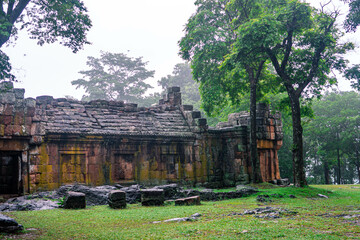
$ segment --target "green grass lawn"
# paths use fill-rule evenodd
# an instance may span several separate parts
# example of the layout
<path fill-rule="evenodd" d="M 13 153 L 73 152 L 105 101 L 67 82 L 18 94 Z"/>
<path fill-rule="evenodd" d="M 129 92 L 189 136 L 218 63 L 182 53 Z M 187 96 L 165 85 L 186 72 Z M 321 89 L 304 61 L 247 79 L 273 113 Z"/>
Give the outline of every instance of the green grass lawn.
<path fill-rule="evenodd" d="M 15 219 L 27 229 L 22 233 L 15 235 L 0 235 L 0 238 L 9 239 L 115 239 L 360 239 L 360 217 L 350 218 L 342 217 L 346 215 L 360 215 L 360 185 L 322 186 L 316 186 L 300 189 L 291 187 L 283 188 L 261 189 L 259 194 L 280 194 L 285 197 L 271 197 L 272 202 L 266 203 L 260 203 L 256 201 L 256 196 L 215 202 L 204 202 L 199 206 L 181 206 L 168 205 L 160 207 L 143 207 L 138 204 L 128 205 L 127 209 L 121 210 L 114 210 L 106 206 L 89 207 L 83 210 L 71 210 L 59 209 L 39 211 L 15 212 L 4 213 Z M 265 206 L 278 207 L 297 212 L 297 215 L 291 215 L 276 219 L 262 219 L 256 218 L 252 215 L 231 215 L 231 213 L 241 213 L 245 210 Z M 195 212 L 203 215 L 198 220 L 192 222 L 166 223 L 151 223 L 172 218 L 192 216 Z M 330 196 L 326 199 L 317 197 L 318 193 Z M 289 198 L 290 194 L 294 194 L 297 198 Z"/>

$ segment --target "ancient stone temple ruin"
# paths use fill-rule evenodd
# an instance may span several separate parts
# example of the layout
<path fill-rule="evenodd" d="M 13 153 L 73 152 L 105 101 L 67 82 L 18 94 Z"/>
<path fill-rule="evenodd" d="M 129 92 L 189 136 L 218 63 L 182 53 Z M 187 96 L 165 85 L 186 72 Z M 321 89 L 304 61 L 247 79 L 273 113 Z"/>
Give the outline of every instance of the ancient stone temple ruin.
<path fill-rule="evenodd" d="M 180 87 L 169 88 L 167 96 L 156 105 L 149 108 L 139 107 L 135 104 L 121 102 L 100 100 L 85 102 L 47 96 L 24 99 L 24 89 L 14 89 L 11 83 L 4 82 L 1 86 L 0 101 L 0 194 L 22 194 L 37 191 L 55 189 L 62 185 L 77 183 L 92 185 L 141 183 L 150 185 L 174 182 L 191 185 L 200 184 L 210 187 L 234 186 L 235 184 L 248 182 L 251 171 L 249 151 L 249 114 L 245 112 L 230 114 L 228 122 L 218 124 L 216 128 L 208 127 L 206 119 L 190 105 L 182 105 Z M 282 134 L 280 114 L 271 114 L 266 105 L 259 105 L 257 116 L 258 151 L 261 168 L 261 174 L 264 181 L 280 180 L 277 153 L 282 144 Z"/>

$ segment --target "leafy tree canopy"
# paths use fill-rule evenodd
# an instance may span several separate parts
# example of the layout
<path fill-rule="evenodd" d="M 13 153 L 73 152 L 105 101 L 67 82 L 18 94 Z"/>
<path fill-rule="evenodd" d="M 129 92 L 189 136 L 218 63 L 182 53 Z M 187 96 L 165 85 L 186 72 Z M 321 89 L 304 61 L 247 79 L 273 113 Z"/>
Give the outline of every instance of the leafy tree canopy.
<path fill-rule="evenodd" d="M 74 52 L 80 50 L 84 44 L 89 44 L 86 38 L 86 34 L 92 25 L 86 8 L 81 0 L 2 0 L 0 3 L 0 48 L 12 38 L 16 39 L 18 31 L 26 28 L 31 39 L 36 39 L 38 44 L 41 45 L 58 41 L 63 45 L 70 48 Z M 0 64 L 1 66 L 1 79 L 7 79 L 14 80 L 14 76 L 10 74 L 11 66 L 9 60 L 4 53 L 1 52 Z"/>
<path fill-rule="evenodd" d="M 74 85 L 78 88 L 83 87 L 86 93 L 82 99 L 86 101 L 99 99 L 123 101 L 128 102 L 138 102 L 142 99 L 144 94 L 152 86 L 144 82 L 145 80 L 154 76 L 155 71 L 150 71 L 146 69 L 147 62 L 143 62 L 142 57 L 135 58 L 129 57 L 122 53 L 116 53 L 102 52 L 100 58 L 88 57 L 87 65 L 91 68 L 88 70 L 78 72 L 83 75 L 82 79 L 72 81 L 72 85 Z"/>
<path fill-rule="evenodd" d="M 355 31 L 357 27 L 360 23 L 360 0 L 343 0 L 344 2 L 349 4 L 349 12 L 346 17 L 346 19 L 344 25 L 346 30 L 349 31 Z"/>

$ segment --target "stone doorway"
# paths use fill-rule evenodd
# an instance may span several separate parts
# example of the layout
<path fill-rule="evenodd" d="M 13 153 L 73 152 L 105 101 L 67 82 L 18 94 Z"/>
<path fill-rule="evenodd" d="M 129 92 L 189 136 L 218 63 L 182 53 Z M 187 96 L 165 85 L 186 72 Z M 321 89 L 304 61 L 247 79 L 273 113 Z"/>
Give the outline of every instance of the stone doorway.
<path fill-rule="evenodd" d="M 0 194 L 3 195 L 7 195 L 14 194 L 18 195 L 21 191 L 20 187 L 22 186 L 21 181 L 21 153 L 19 152 L 0 152 Z"/>

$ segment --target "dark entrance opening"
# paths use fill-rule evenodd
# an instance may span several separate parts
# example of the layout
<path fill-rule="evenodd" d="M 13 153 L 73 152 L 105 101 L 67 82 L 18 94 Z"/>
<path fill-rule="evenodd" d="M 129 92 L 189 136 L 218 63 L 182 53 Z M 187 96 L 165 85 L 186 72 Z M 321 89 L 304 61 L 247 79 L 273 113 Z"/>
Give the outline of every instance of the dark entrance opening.
<path fill-rule="evenodd" d="M 0 152 L 0 194 L 20 194 L 21 176 L 20 168 L 21 162 L 21 154 L 16 152 Z"/>

